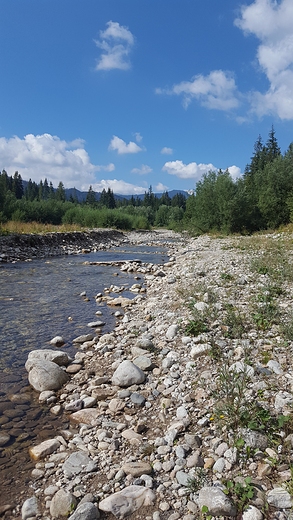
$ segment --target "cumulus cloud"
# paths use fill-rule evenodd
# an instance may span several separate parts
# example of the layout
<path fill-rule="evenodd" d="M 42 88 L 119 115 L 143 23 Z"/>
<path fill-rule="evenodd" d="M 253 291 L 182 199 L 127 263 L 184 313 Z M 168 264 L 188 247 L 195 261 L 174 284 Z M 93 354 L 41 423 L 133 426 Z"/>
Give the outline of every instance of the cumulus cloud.
<path fill-rule="evenodd" d="M 147 183 L 142 183 L 142 186 L 135 185 L 130 183 L 128 183 L 122 180 L 112 179 L 114 180 L 100 180 L 99 182 L 92 185 L 93 190 L 97 192 L 101 192 L 104 188 L 106 191 L 109 187 L 115 194 L 128 195 L 136 195 L 143 194 L 146 190 L 148 186 Z"/>
<path fill-rule="evenodd" d="M 207 164 L 192 162 L 185 165 L 182 160 L 172 161 L 166 162 L 162 169 L 164 171 L 171 175 L 174 175 L 179 178 L 184 179 L 193 179 L 196 181 L 200 179 L 202 175 L 211 171 L 218 171 L 218 168 L 211 163 Z M 233 179 L 235 179 L 241 175 L 241 171 L 239 167 L 234 165 L 227 168 L 229 172 Z"/>
<path fill-rule="evenodd" d="M 178 178 L 185 179 L 198 179 L 205 173 L 211 170 L 217 170 L 213 164 L 201 164 L 203 163 L 197 164 L 196 162 L 192 162 L 188 164 L 184 164 L 181 160 L 172 161 L 166 162 L 161 171 L 166 171 L 168 174 L 177 176 Z"/>
<path fill-rule="evenodd" d="M 237 108 L 239 104 L 237 89 L 233 75 L 231 72 L 225 72 L 221 70 L 216 70 L 205 76 L 200 74 L 195 76 L 189 81 L 184 81 L 175 85 L 170 89 L 156 89 L 157 94 L 179 95 L 183 97 L 183 104 L 186 109 L 193 99 L 199 101 L 201 105 L 207 108 L 226 111 Z"/>
<path fill-rule="evenodd" d="M 230 174 L 233 179 L 234 180 L 240 177 L 242 173 L 240 168 L 234 165 L 227 168 Z"/>
<path fill-rule="evenodd" d="M 120 138 L 114 135 L 109 145 L 108 149 L 110 150 L 117 151 L 118 154 L 132 154 L 137 153 L 143 150 L 142 148 L 135 143 L 131 141 L 128 144 Z"/>
<path fill-rule="evenodd" d="M 163 192 L 168 191 L 168 186 L 165 185 L 161 183 L 158 183 L 154 188 L 155 192 Z"/>
<path fill-rule="evenodd" d="M 134 44 L 134 37 L 127 27 L 122 26 L 116 22 L 110 21 L 106 24 L 107 28 L 99 33 L 101 39 L 95 40 L 95 43 L 102 51 L 101 55 L 96 65 L 96 70 L 110 70 L 115 69 L 126 70 L 130 68 L 131 66 L 129 59 L 130 54 Z"/>
<path fill-rule="evenodd" d="M 140 175 L 145 175 L 152 172 L 152 168 L 150 166 L 143 164 L 142 164 L 140 168 L 134 168 L 131 170 L 131 174 L 132 173 Z"/>
<path fill-rule="evenodd" d="M 160 153 L 162 154 L 171 155 L 173 154 L 173 149 L 168 147 L 164 147 L 162 148 Z"/>
<path fill-rule="evenodd" d="M 4 168 L 11 174 L 18 170 L 24 180 L 28 180 L 30 178 L 36 182 L 45 178 L 55 186 L 61 179 L 66 187 L 74 187 L 78 188 L 84 183 L 91 184 L 95 179 L 95 173 L 99 171 L 112 171 L 116 168 L 113 163 L 106 165 L 95 165 L 91 163 L 90 158 L 87 152 L 84 148 L 84 141 L 80 139 L 69 142 L 62 140 L 58 137 L 46 133 L 41 135 L 28 134 L 22 138 L 15 136 L 9 139 L 2 137 L 0 139 L 0 151 L 2 168 Z"/>
<path fill-rule="evenodd" d="M 250 100 L 252 111 L 261 116 L 268 114 L 277 114 L 280 118 L 289 120 L 293 119 L 293 4 L 292 0 L 282 0 L 278 2 L 274 0 L 256 0 L 249 5 L 242 6 L 241 11 L 241 16 L 235 20 L 234 24 L 246 34 L 252 34 L 258 38 L 259 44 L 257 51 L 257 58 L 260 68 L 266 76 L 270 85 L 268 90 L 264 93 L 255 91 L 250 94 Z"/>

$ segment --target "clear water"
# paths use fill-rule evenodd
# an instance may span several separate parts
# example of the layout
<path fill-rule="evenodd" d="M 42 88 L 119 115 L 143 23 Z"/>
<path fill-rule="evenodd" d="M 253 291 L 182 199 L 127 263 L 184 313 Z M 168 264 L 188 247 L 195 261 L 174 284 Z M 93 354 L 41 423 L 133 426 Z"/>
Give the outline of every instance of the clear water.
<path fill-rule="evenodd" d="M 91 332 L 86 323 L 101 319 L 106 323 L 102 330 L 106 332 L 113 329 L 116 319 L 113 314 L 113 310 L 104 303 L 97 304 L 94 297 L 112 284 L 129 287 L 136 281 L 133 275 L 120 271 L 118 266 L 98 265 L 85 265 L 84 261 L 108 261 L 138 259 L 144 262 L 162 263 L 168 259 L 165 252 L 154 247 L 137 246 L 133 248 L 126 246 L 108 251 L 104 251 L 83 255 L 58 257 L 45 260 L 38 260 L 2 265 L 0 269 L 0 371 L 11 374 L 22 371 L 27 355 L 30 350 L 41 348 L 50 348 L 50 340 L 57 335 L 61 335 L 67 343 L 62 348 L 68 349 L 71 353 L 75 352 L 71 342 L 77 336 Z M 134 297 L 133 293 L 126 290 L 122 293 L 127 297 Z M 79 294 L 85 291 L 89 301 L 85 301 Z M 98 309 L 103 312 L 102 316 L 98 318 L 95 313 Z"/>

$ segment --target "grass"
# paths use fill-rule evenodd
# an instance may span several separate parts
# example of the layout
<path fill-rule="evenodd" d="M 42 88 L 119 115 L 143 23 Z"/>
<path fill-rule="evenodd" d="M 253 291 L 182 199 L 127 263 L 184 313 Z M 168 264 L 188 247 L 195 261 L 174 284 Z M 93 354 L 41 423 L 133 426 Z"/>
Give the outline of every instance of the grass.
<path fill-rule="evenodd" d="M 66 224 L 55 226 L 57 225 L 44 224 L 37 222 L 29 222 L 29 223 L 14 221 L 10 221 L 6 223 L 0 223 L 0 235 L 19 234 L 43 234 L 55 232 L 66 232 L 83 231 L 87 228 L 77 225 L 73 224 Z"/>

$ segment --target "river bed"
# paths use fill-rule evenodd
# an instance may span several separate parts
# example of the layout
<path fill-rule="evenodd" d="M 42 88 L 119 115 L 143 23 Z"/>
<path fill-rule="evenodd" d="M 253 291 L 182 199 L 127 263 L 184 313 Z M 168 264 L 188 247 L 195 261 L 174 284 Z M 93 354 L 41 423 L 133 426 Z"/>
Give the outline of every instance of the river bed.
<path fill-rule="evenodd" d="M 127 290 L 136 280 L 132 274 L 120 271 L 119 267 L 111 265 L 90 265 L 84 262 L 96 262 L 130 260 L 138 259 L 144 262 L 161 264 L 167 261 L 166 249 L 162 246 L 126 246 L 82 255 L 72 255 L 47 259 L 1 265 L 0 272 L 0 441 L 2 432 L 10 435 L 10 442 L 2 447 L 0 442 L 0 478 L 2 494 L 0 503 L 6 503 L 9 498 L 10 482 L 23 486 L 29 475 L 28 471 L 33 467 L 28 455 L 28 447 L 37 439 L 42 440 L 48 437 L 48 432 L 67 427 L 61 418 L 53 416 L 46 406 L 41 406 L 38 401 L 38 394 L 28 386 L 27 375 L 24 366 L 29 351 L 40 348 L 51 348 L 50 341 L 54 336 L 61 335 L 67 343 L 61 348 L 73 356 L 78 349 L 72 345 L 72 340 L 77 336 L 91 332 L 86 324 L 97 319 L 96 311 L 102 311 L 101 319 L 106 323 L 101 332 L 106 333 L 115 327 L 116 319 L 113 309 L 108 307 L 104 302 L 96 303 L 95 295 L 113 284 L 126 287 L 122 295 L 129 298 L 136 295 Z M 86 297 L 80 295 L 86 292 Z"/>

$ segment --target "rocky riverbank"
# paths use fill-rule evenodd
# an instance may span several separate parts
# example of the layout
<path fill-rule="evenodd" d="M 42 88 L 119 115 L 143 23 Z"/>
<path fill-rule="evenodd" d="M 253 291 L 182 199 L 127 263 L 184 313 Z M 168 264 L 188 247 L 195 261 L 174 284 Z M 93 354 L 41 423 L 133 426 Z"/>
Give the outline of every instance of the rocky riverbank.
<path fill-rule="evenodd" d="M 133 299 L 124 298 L 117 275 L 117 285 L 106 288 L 103 294 L 89 296 L 105 301 L 115 309 L 118 324 L 111 334 L 100 334 L 103 316 L 93 317 L 87 337 L 75 338 L 79 349 L 73 361 L 59 354 L 61 339 L 53 341 L 50 363 L 61 365 L 64 379 L 60 390 L 38 387 L 30 371 L 39 364 L 31 359 L 27 366 L 31 383 L 40 392 L 39 400 L 50 405 L 50 413 L 67 419 L 69 427 L 29 449 L 35 466 L 30 475 L 30 483 L 16 502 L 2 506 L 3 518 L 41 518 L 49 520 L 68 517 L 72 520 L 128 518 L 132 520 L 194 520 L 200 518 L 242 517 L 246 520 L 268 518 L 283 520 L 291 517 L 293 486 L 292 472 L 293 424 L 291 416 L 293 402 L 292 339 L 292 237 L 278 234 L 264 237 L 211 238 L 204 236 L 193 240 L 173 235 L 174 241 L 170 246 L 169 261 L 161 266 L 125 262 L 119 269 L 135 272 L 138 281 L 132 287 Z M 145 235 L 129 234 L 129 241 L 150 240 Z"/>
<path fill-rule="evenodd" d="M 62 232 L 41 234 L 13 234 L 5 236 L 0 236 L 0 262 L 13 262 L 48 257 L 82 253 L 106 249 L 120 244 L 124 237 L 123 233 L 116 230 L 99 229 L 80 232 Z"/>

